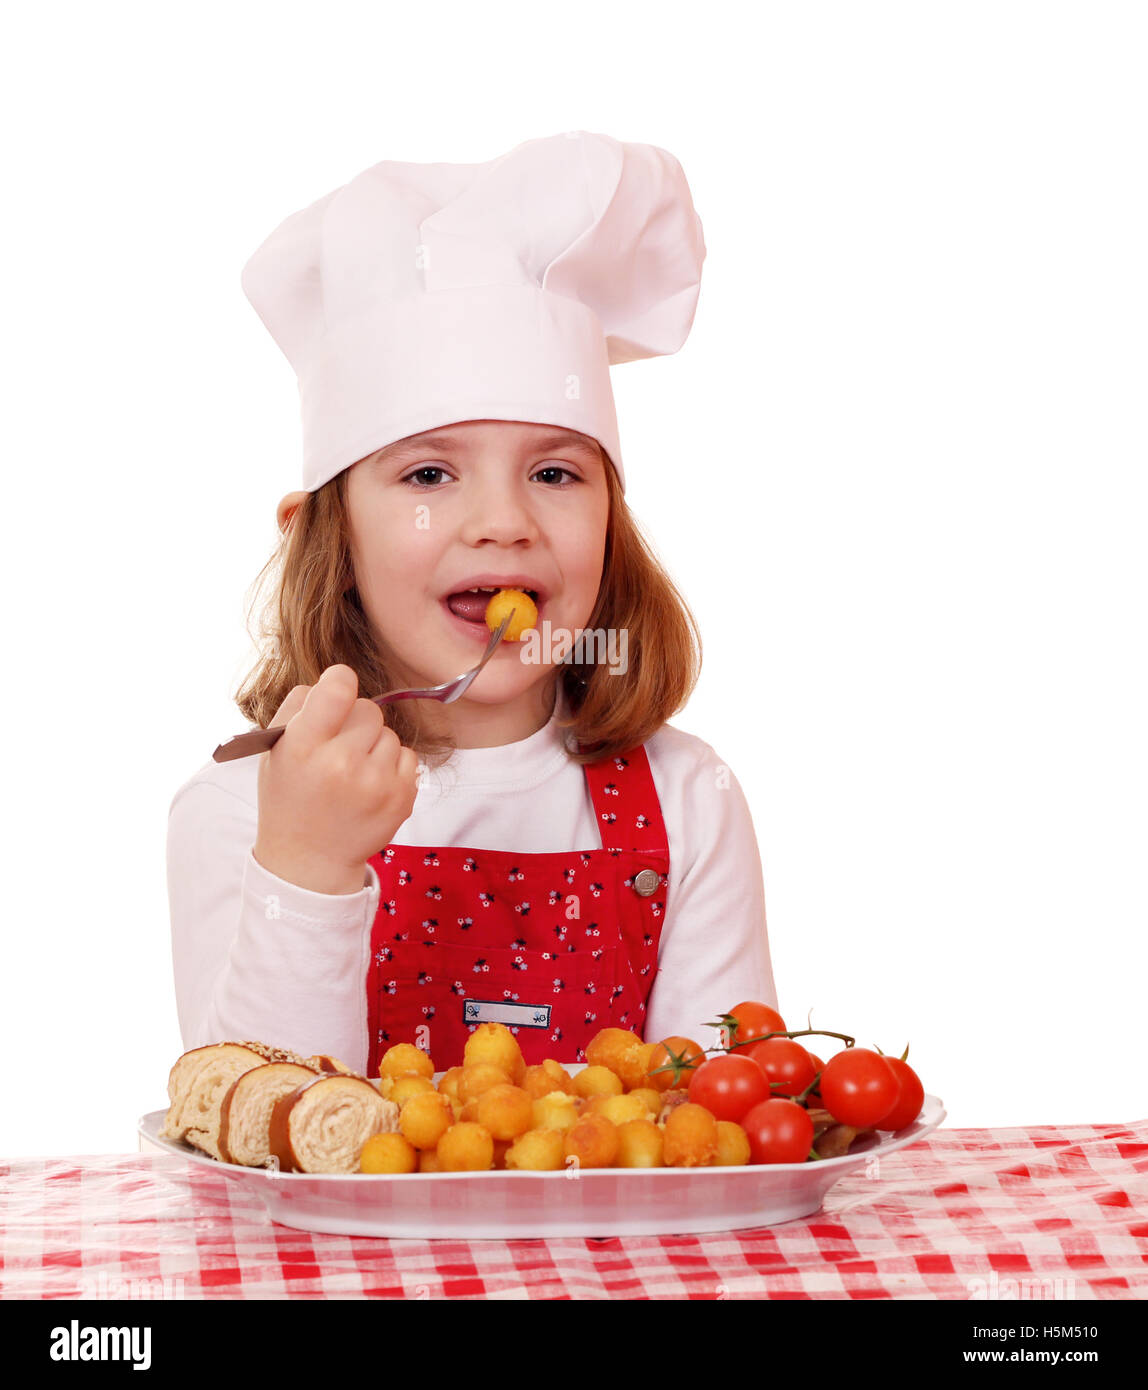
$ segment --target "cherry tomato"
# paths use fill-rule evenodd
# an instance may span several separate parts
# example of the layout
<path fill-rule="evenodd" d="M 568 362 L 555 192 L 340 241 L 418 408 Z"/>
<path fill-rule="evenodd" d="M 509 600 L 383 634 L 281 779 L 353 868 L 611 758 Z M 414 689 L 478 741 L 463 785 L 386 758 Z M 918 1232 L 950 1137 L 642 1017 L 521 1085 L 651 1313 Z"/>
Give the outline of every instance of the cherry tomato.
<path fill-rule="evenodd" d="M 742 1047 L 750 1040 L 759 1039 L 771 1032 L 786 1032 L 787 1028 L 784 1019 L 777 1011 L 760 1002 L 747 1001 L 739 1004 L 727 1012 L 737 1019 L 737 1027 L 732 1040 L 732 1050 Z"/>
<path fill-rule="evenodd" d="M 919 1078 L 907 1062 L 892 1056 L 886 1056 L 885 1060 L 896 1076 L 900 1086 L 900 1096 L 892 1110 L 885 1115 L 878 1127 L 884 1130 L 895 1131 L 904 1128 L 913 1122 L 921 1112 L 924 1099 L 924 1088 Z"/>
<path fill-rule="evenodd" d="M 740 1123 L 744 1115 L 754 1106 L 770 1097 L 769 1081 L 760 1067 L 746 1055 L 721 1054 L 706 1061 L 693 1073 L 689 1083 L 689 1100 L 709 1110 L 716 1119 Z"/>
<path fill-rule="evenodd" d="M 838 1122 L 861 1129 L 877 1128 L 899 1100 L 900 1083 L 885 1057 L 871 1050 L 853 1047 L 845 1049 L 832 1057 L 822 1072 L 819 1090 L 823 1105 Z"/>
<path fill-rule="evenodd" d="M 765 1101 L 750 1109 L 740 1122 L 749 1139 L 751 1163 L 757 1164 L 805 1162 L 812 1148 L 814 1139 L 814 1124 L 806 1109 L 793 1100 L 777 1097 Z"/>
<path fill-rule="evenodd" d="M 688 1087 L 693 1073 L 705 1060 L 705 1052 L 698 1043 L 683 1036 L 671 1035 L 656 1045 L 650 1056 L 647 1073 L 650 1087 L 659 1091 L 675 1088 Z M 682 1061 L 680 1066 L 674 1066 L 671 1053 Z"/>
<path fill-rule="evenodd" d="M 811 1056 L 797 1041 L 785 1038 L 772 1038 L 749 1047 L 747 1054 L 761 1069 L 772 1086 L 772 1093 L 779 1096 L 796 1096 L 805 1090 L 816 1075 L 817 1069 Z"/>

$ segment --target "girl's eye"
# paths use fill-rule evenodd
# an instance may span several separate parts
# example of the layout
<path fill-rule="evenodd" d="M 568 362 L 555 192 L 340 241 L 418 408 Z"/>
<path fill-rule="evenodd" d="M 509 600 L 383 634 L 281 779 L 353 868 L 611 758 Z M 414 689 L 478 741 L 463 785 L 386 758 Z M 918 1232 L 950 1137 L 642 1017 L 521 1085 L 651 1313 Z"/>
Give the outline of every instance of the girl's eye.
<path fill-rule="evenodd" d="M 574 482 L 579 481 L 577 475 L 565 467 L 555 464 L 551 464 L 540 468 L 534 476 L 539 477 L 546 475 L 562 475 Z M 543 480 L 561 486 L 567 485 L 552 476 Z"/>
<path fill-rule="evenodd" d="M 441 480 L 441 476 L 445 474 L 445 470 L 441 466 L 427 465 L 419 468 L 404 477 L 402 481 L 417 486 L 433 486 Z M 425 475 L 439 475 L 437 476 L 429 476 Z"/>
<path fill-rule="evenodd" d="M 448 475 L 444 467 L 437 465 L 423 465 L 403 477 L 403 482 L 417 488 L 423 487 L 428 488 L 436 486 Z M 533 476 L 550 485 L 561 487 L 581 481 L 572 470 L 557 464 L 550 464 L 537 470 Z"/>

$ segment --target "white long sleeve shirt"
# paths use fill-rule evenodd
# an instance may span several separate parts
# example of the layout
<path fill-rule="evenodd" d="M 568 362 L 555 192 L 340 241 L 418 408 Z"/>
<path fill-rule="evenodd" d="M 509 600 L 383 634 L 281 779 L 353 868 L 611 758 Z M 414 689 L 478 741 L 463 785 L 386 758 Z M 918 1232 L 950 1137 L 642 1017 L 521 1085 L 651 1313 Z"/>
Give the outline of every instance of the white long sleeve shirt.
<path fill-rule="evenodd" d="M 252 852 L 258 826 L 257 757 L 202 766 L 175 794 L 169 811 L 167 861 L 176 997 L 184 1048 L 232 1039 L 256 1039 L 307 1055 L 325 1052 L 362 1071 L 368 1055 L 366 981 L 371 931 L 381 891 L 373 867 L 365 864 L 364 887 L 356 893 L 329 896 L 288 883 L 260 866 Z M 761 864 L 748 804 L 734 775 L 707 743 L 667 723 L 645 744 L 669 842 L 669 880 L 655 982 L 647 1003 L 645 1035 L 651 1041 L 678 1033 L 711 1047 L 716 1041 L 704 1025 L 745 999 L 777 1004 L 769 952 Z M 548 853 L 601 847 L 600 834 L 582 767 L 566 754 L 556 717 L 527 739 L 503 746 L 455 750 L 441 769 L 425 771 L 412 814 L 394 836 L 394 843 L 430 847 L 462 846 L 520 853 Z"/>

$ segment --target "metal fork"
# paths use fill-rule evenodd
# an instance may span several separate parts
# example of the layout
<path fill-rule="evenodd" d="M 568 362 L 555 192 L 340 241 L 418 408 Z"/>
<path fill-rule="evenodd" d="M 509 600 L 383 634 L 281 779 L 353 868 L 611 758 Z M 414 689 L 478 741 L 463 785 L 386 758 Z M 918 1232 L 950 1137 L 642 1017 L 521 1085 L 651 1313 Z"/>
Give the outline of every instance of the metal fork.
<path fill-rule="evenodd" d="M 382 705 L 408 699 L 433 699 L 445 704 L 453 702 L 462 696 L 496 650 L 514 614 L 513 608 L 492 635 L 482 658 L 474 668 L 449 681 L 434 687 L 391 691 L 372 698 L 375 704 Z M 272 747 L 284 733 L 286 725 L 247 731 L 218 746 L 213 753 L 213 759 L 218 762 L 224 762 L 266 751 Z"/>

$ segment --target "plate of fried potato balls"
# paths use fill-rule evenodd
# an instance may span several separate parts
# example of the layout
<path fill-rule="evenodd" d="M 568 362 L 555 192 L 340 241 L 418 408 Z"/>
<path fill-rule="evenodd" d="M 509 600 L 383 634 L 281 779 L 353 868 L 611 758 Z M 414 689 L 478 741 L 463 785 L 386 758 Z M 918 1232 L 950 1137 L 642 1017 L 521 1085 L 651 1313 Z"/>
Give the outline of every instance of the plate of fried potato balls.
<path fill-rule="evenodd" d="M 142 1117 L 139 1128 L 145 1138 L 251 1185 L 275 1222 L 317 1232 L 399 1238 L 495 1239 L 690 1233 L 753 1228 L 800 1218 L 817 1211 L 832 1184 L 859 1167 L 876 1176 L 879 1157 L 911 1144 L 938 1126 L 946 1115 L 939 1099 L 926 1095 L 915 1120 L 897 1133 L 843 1127 L 824 1110 L 808 1110 L 815 1138 L 804 1162 L 761 1161 L 757 1135 L 690 1099 L 690 1078 L 707 1058 L 698 1044 L 680 1037 L 650 1045 L 628 1030 L 605 1028 L 585 1047 L 585 1064 L 525 1063 L 514 1032 L 501 1023 L 480 1023 L 469 1036 L 461 1064 L 439 1072 L 430 1053 L 410 1043 L 395 1043 L 384 1054 L 372 1084 L 389 1104 L 385 1128 L 362 1139 L 340 1173 L 222 1162 L 161 1134 L 164 1111 Z M 288 1096 L 275 1104 L 279 1124 L 296 1103 Z"/>

